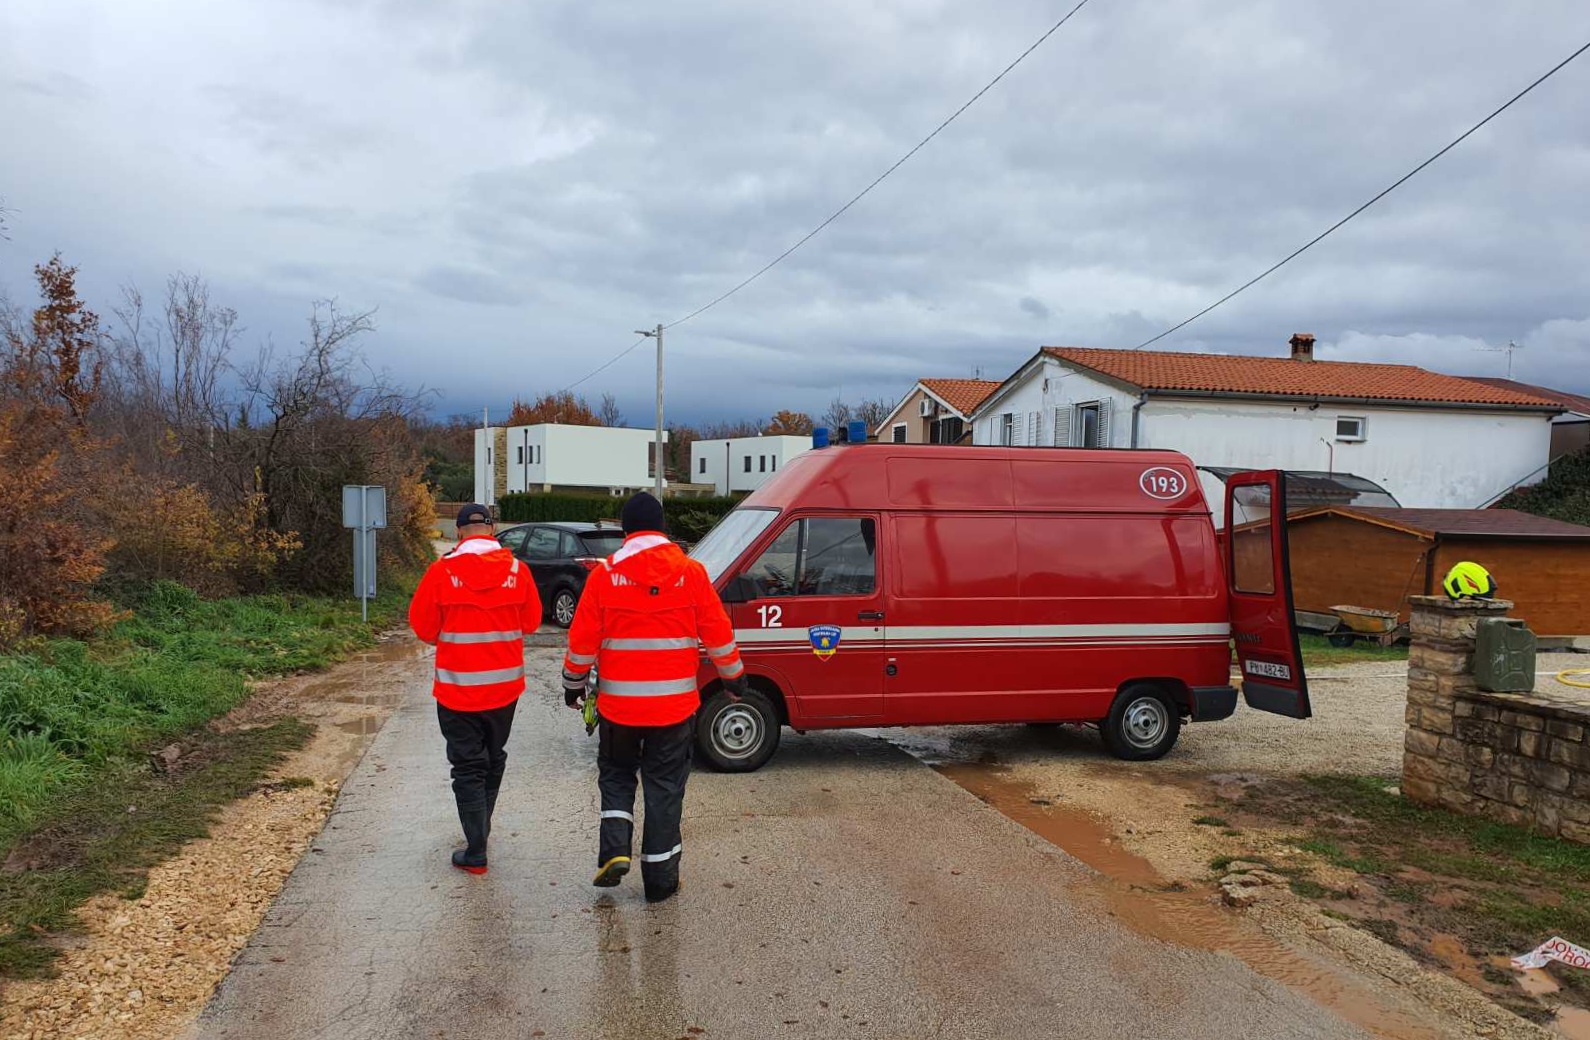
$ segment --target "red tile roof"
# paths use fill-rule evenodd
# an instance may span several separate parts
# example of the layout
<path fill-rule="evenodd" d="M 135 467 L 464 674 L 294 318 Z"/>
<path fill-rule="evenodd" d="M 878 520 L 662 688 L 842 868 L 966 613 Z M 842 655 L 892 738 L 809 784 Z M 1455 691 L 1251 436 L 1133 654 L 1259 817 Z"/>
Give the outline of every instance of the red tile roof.
<path fill-rule="evenodd" d="M 920 384 L 964 416 L 968 416 L 1002 384 L 996 381 L 973 379 L 921 379 Z"/>
<path fill-rule="evenodd" d="M 1430 535 L 1444 535 L 1456 537 L 1571 540 L 1590 540 L 1590 527 L 1507 509 L 1439 509 L 1353 507 L 1330 509 L 1292 516 L 1293 521 L 1305 516 L 1326 513 L 1377 520 L 1389 525 Z"/>
<path fill-rule="evenodd" d="M 1378 400 L 1436 405 L 1451 404 L 1549 409 L 1556 405 L 1551 399 L 1518 390 L 1490 386 L 1475 380 L 1439 374 L 1413 366 L 1375 363 L 1294 360 L 1290 358 L 1058 347 L 1044 347 L 1043 353 L 1145 390 L 1202 392 L 1219 394 Z"/>
<path fill-rule="evenodd" d="M 1476 378 L 1472 380 L 1496 388 L 1505 389 L 1540 397 L 1558 404 L 1567 410 L 1585 415 L 1590 415 L 1590 397 L 1575 394 L 1501 378 Z"/>

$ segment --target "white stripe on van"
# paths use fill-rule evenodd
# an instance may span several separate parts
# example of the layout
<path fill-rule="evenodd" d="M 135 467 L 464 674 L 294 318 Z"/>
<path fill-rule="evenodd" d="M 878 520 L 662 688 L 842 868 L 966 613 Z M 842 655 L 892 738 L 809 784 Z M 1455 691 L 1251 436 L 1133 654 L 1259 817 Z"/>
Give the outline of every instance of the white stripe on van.
<path fill-rule="evenodd" d="M 888 626 L 883 629 L 887 642 L 973 643 L 990 641 L 1065 640 L 1152 640 L 1159 639 L 1212 640 L 1229 638 L 1230 626 L 1224 623 L 1195 624 L 1101 625 L 1008 625 Z M 736 641 L 743 644 L 775 644 L 808 645 L 808 640 L 801 638 L 800 629 L 757 628 L 735 630 Z M 850 630 L 858 632 L 875 632 L 881 626 L 862 624 Z M 876 641 L 876 635 L 871 635 L 869 641 Z"/>

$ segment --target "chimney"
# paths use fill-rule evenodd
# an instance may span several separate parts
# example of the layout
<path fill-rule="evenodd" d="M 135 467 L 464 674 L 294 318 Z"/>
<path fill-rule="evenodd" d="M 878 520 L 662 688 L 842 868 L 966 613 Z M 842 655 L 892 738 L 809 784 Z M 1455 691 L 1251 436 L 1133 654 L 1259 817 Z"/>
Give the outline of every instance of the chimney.
<path fill-rule="evenodd" d="M 1309 362 L 1314 360 L 1313 353 L 1315 337 L 1312 333 L 1297 333 L 1288 341 L 1291 348 L 1291 360 Z"/>

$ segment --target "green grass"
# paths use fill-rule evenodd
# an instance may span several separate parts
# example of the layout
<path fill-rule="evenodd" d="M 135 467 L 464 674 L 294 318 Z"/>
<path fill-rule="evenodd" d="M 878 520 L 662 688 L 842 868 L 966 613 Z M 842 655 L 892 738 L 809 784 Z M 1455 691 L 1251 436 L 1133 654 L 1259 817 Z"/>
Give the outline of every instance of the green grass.
<path fill-rule="evenodd" d="M 187 750 L 194 763 L 172 776 L 129 765 L 101 772 L 101 783 L 80 787 L 50 813 L 52 823 L 13 846 L 10 869 L 0 870 L 0 978 L 37 976 L 47 972 L 57 952 L 47 937 L 74 928 L 74 910 L 90 897 L 112 890 L 130 899 L 141 897 L 147 870 L 192 839 L 203 836 L 220 808 L 251 791 L 287 754 L 304 743 L 312 730 L 295 720 L 286 720 L 267 727 L 201 735 Z"/>
<path fill-rule="evenodd" d="M 159 742 L 189 731 L 238 705 L 248 693 L 248 680 L 321 667 L 374 642 L 374 634 L 402 611 L 407 595 L 398 590 L 377 601 L 369 625 L 361 622 L 357 601 L 281 595 L 203 601 L 182 586 L 164 581 L 149 588 L 135 602 L 132 616 L 92 643 L 64 639 L 40 643 L 21 653 L 0 656 L 0 855 L 35 822 L 39 810 L 63 791 L 86 782 L 122 756 L 140 755 Z"/>
<path fill-rule="evenodd" d="M 1405 662 L 1408 658 L 1408 646 L 1381 647 L 1371 642 L 1356 641 L 1351 647 L 1339 648 L 1331 646 L 1324 636 L 1299 633 L 1299 643 L 1306 668 L 1331 666 L 1370 661 Z"/>
<path fill-rule="evenodd" d="M 1369 877 L 1371 894 L 1351 903 L 1354 924 L 1396 944 L 1415 947 L 1422 957 L 1431 954 L 1421 946 L 1431 934 L 1456 933 L 1479 964 L 1495 954 L 1518 953 L 1553 935 L 1590 935 L 1590 847 L 1538 834 L 1525 829 L 1415 804 L 1390 790 L 1386 777 L 1308 776 L 1297 782 L 1266 788 L 1256 799 L 1273 798 L 1275 818 L 1299 813 L 1305 834 L 1292 843 L 1326 862 Z M 1494 995 L 1500 1000 L 1512 993 L 1511 979 L 1486 978 L 1505 992 Z M 1293 883 L 1295 893 L 1319 899 L 1311 882 Z M 1590 979 L 1583 979 L 1583 992 L 1575 990 L 1579 1002 L 1590 1002 Z M 1411 922 L 1400 931 L 1390 917 Z M 1267 814 L 1272 806 L 1252 807 Z"/>
<path fill-rule="evenodd" d="M 308 731 L 293 721 L 224 735 L 205 725 L 246 699 L 250 680 L 320 668 L 374 643 L 376 634 L 402 616 L 409 592 L 401 583 L 372 604 L 369 623 L 364 623 L 356 600 L 283 594 L 204 601 L 180 585 L 162 581 L 122 597 L 131 615 L 99 639 L 40 641 L 0 658 L 0 863 L 0 977 L 44 971 L 54 954 L 39 936 L 70 926 L 72 912 L 85 898 L 107 890 L 137 893 L 147 868 L 204 830 L 215 809 L 248 792 Z M 173 740 L 184 746 L 174 775 L 154 771 L 148 753 Z M 281 781 L 283 789 L 310 782 L 299 778 Z"/>
<path fill-rule="evenodd" d="M 1192 822 L 1196 825 L 1225 828 L 1230 826 L 1228 821 L 1222 817 L 1210 815 L 1196 817 Z"/>

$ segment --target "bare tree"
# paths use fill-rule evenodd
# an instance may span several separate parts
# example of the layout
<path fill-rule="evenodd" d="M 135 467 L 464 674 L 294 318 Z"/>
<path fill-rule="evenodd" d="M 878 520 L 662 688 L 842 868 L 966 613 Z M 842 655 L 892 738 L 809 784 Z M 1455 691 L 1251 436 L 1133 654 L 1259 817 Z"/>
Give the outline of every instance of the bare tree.
<path fill-rule="evenodd" d="M 615 396 L 611 393 L 604 393 L 598 414 L 601 425 L 607 427 L 618 427 L 624 425 L 624 420 Z"/>
<path fill-rule="evenodd" d="M 850 406 L 839 398 L 834 398 L 822 418 L 822 424 L 833 430 L 843 429 L 854 417 Z"/>
<path fill-rule="evenodd" d="M 6 220 L 9 213 L 14 212 L 7 207 L 5 198 L 0 195 L 0 240 L 9 241 L 9 230 Z"/>

